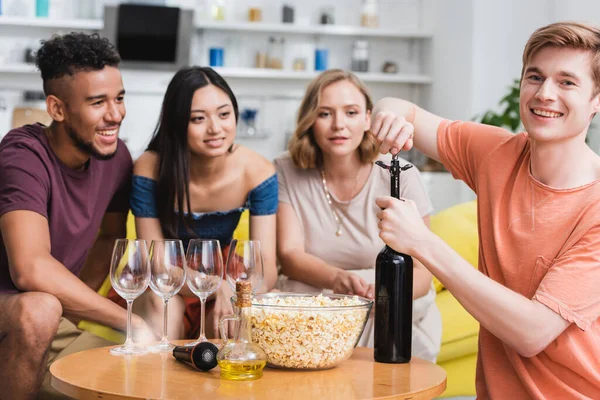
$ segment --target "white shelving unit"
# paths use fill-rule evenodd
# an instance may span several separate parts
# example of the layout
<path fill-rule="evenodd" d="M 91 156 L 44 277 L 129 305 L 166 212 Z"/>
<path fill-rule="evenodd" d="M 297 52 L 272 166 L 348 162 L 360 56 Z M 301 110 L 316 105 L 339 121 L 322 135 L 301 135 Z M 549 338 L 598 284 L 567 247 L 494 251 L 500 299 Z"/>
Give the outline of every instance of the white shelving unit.
<path fill-rule="evenodd" d="M 345 36 L 416 39 L 427 39 L 433 36 L 431 32 L 411 31 L 394 30 L 346 25 L 302 25 L 278 23 L 247 22 L 196 21 L 195 26 L 199 30 L 254 32 L 288 34 L 311 35 Z M 55 29 L 103 30 L 103 21 L 99 19 L 71 19 L 67 20 L 44 18 L 31 18 L 0 16 L 0 27 L 4 26 L 46 28 Z"/>
<path fill-rule="evenodd" d="M 382 2 L 380 28 L 367 28 L 358 25 L 356 14 L 360 12 L 361 0 L 346 0 L 337 2 L 336 25 L 318 25 L 313 14 L 321 8 L 321 0 L 289 0 L 290 4 L 297 9 L 296 24 L 279 23 L 279 13 L 265 12 L 265 22 L 248 22 L 242 20 L 248 0 L 235 0 L 236 9 L 227 15 L 234 18 L 227 21 L 206 20 L 206 13 L 197 12 L 191 39 L 190 64 L 208 65 L 210 47 L 225 47 L 225 67 L 215 69 L 229 82 L 242 108 L 258 108 L 257 135 L 248 140 L 240 135 L 240 140 L 271 160 L 284 149 L 288 135 L 294 128 L 297 108 L 309 81 L 318 75 L 320 71 L 314 71 L 314 48 L 324 46 L 328 51 L 329 67 L 349 68 L 353 42 L 357 40 L 368 40 L 370 73 L 355 74 L 368 85 L 373 99 L 394 95 L 417 101 L 427 102 L 432 88 L 432 52 L 434 36 L 431 23 L 425 18 L 428 8 L 420 3 L 430 0 L 404 0 L 400 2 Z M 13 107 L 22 105 L 22 91 L 42 91 L 41 76 L 35 65 L 25 64 L 23 55 L 26 48 L 33 48 L 40 40 L 55 33 L 62 34 L 72 31 L 101 32 L 104 26 L 103 19 L 62 19 L 0 16 L 0 39 L 4 53 L 0 55 L 0 94 L 6 101 L 6 111 L 0 114 L 0 123 L 3 133 L 7 131 Z M 160 113 L 164 93 L 175 71 L 171 70 L 130 69 L 122 68 L 123 81 L 127 92 L 127 115 L 122 132 L 132 153 L 139 155 L 146 145 Z M 285 69 L 254 68 L 256 52 L 269 53 L 269 36 L 282 36 L 285 40 L 283 58 Z M 381 67 L 386 62 L 396 63 L 399 72 L 392 74 L 380 73 Z M 307 70 L 295 72 L 292 68 L 296 59 L 303 59 Z M 260 0 L 260 4 L 266 7 L 270 4 L 268 0 Z M 123 0 L 104 0 L 112 5 Z"/>
<path fill-rule="evenodd" d="M 310 80 L 316 76 L 319 72 L 307 71 L 291 71 L 272 69 L 246 68 L 214 68 L 217 72 L 226 78 L 272 79 L 293 80 Z M 429 76 L 416 74 L 409 74 L 359 73 L 356 75 L 366 82 L 389 83 L 424 84 L 430 84 L 432 81 Z M 0 74 L 8 75 L 35 74 L 39 73 L 35 65 L 25 64 L 9 64 L 5 65 L 0 65 Z M 164 71 L 156 71 L 154 75 L 163 77 L 169 74 Z M 142 71 L 147 75 L 152 75 L 154 71 Z M 130 71 L 130 73 L 134 73 L 138 71 Z M 6 77 L 10 82 L 10 77 Z M 4 83 L 2 79 L 0 83 Z"/>
<path fill-rule="evenodd" d="M 245 78 L 276 79 L 309 80 L 317 76 L 319 72 L 307 71 L 292 71 L 261 68 L 214 68 L 221 76 L 232 78 Z M 374 73 L 357 73 L 356 75 L 366 82 L 393 83 L 422 84 L 430 84 L 432 81 L 429 76 L 414 74 L 396 74 Z"/>
<path fill-rule="evenodd" d="M 92 31 L 97 30 L 101 30 L 103 27 L 103 21 L 96 19 L 79 19 L 65 20 L 45 18 L 28 18 L 4 16 L 0 16 L 0 27 L 20 27 L 27 28 L 29 27 L 55 29 L 65 29 L 88 30 Z"/>
<path fill-rule="evenodd" d="M 26 64 L 10 64 L 0 65 L 0 73 L 13 74 L 21 74 L 36 73 L 38 72 L 36 66 L 31 64 Z"/>
<path fill-rule="evenodd" d="M 297 34 L 343 36 L 394 38 L 419 39 L 426 39 L 432 37 L 432 33 L 428 32 L 410 31 L 402 31 L 354 26 L 334 25 L 301 25 L 278 23 L 248 22 L 203 21 L 196 22 L 196 28 L 200 30 L 232 31 L 245 32 L 277 33 L 282 34 Z"/>

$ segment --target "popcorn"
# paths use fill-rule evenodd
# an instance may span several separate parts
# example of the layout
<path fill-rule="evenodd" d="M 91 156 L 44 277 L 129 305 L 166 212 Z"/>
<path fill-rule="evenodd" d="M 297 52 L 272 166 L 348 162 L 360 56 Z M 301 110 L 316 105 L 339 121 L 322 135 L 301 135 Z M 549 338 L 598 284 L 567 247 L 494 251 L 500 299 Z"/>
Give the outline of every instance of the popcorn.
<path fill-rule="evenodd" d="M 364 327 L 370 307 L 356 296 L 352 297 L 332 298 L 322 295 L 305 297 L 295 296 L 280 296 L 268 297 L 253 301 L 255 305 L 267 305 L 267 307 L 253 306 L 251 315 L 252 331 L 252 340 L 260 345 L 267 354 L 267 362 L 273 366 L 300 369 L 320 369 L 329 368 L 350 357 Z M 344 308 L 350 306 L 362 306 L 366 306 L 361 308 L 354 307 Z"/>

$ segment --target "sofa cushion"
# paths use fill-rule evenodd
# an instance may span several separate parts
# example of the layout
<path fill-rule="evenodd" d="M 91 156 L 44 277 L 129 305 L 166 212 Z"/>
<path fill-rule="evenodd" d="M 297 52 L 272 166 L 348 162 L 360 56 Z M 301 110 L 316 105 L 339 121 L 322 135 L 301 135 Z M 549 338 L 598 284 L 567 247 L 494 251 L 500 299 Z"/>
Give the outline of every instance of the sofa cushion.
<path fill-rule="evenodd" d="M 441 350 L 436 361 L 442 363 L 449 360 L 477 353 L 477 348 L 479 328 L 479 324 L 460 304 L 448 290 L 444 290 L 437 294 L 436 301 L 442 317 L 442 341 Z"/>
<path fill-rule="evenodd" d="M 430 230 L 441 238 L 461 256 L 477 269 L 478 263 L 478 241 L 477 218 L 477 211 L 476 200 L 459 204 L 448 208 L 431 217 L 430 220 Z M 443 285 L 434 277 L 433 281 L 438 293 L 443 289 Z"/>

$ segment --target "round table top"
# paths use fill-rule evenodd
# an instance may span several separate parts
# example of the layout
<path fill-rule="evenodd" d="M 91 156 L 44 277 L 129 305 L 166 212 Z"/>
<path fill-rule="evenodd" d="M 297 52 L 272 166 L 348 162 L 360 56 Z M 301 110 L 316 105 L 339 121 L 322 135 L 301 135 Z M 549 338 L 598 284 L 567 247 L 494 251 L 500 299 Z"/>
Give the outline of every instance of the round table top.
<path fill-rule="evenodd" d="M 409 364 L 387 364 L 374 362 L 372 348 L 356 348 L 351 358 L 331 369 L 318 371 L 300 371 L 265 368 L 263 377 L 253 381 L 231 381 L 220 378 L 219 366 L 208 372 L 201 372 L 184 363 L 176 361 L 170 353 L 151 353 L 139 356 L 116 356 L 109 353 L 110 346 L 84 351 L 66 356 L 54 362 L 50 368 L 52 386 L 61 392 L 77 399 L 132 399 L 141 398 L 164 399 L 196 399 L 200 398 L 223 399 L 286 399 L 430 399 L 443 393 L 446 387 L 446 372 L 436 364 L 413 357 Z M 177 341 L 177 345 L 187 341 Z"/>

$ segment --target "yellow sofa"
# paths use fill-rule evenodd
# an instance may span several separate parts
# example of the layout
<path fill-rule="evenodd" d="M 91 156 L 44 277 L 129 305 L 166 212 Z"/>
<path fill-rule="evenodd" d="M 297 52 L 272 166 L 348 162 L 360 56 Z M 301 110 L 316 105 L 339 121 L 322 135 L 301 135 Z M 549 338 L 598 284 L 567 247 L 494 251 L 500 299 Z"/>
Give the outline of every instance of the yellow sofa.
<path fill-rule="evenodd" d="M 446 370 L 448 378 L 447 387 L 443 397 L 475 395 L 475 371 L 479 325 L 475 319 L 469 315 L 451 294 L 438 281 L 433 280 L 438 291 L 436 301 L 441 313 L 443 327 L 441 351 L 438 357 L 438 364 Z M 476 268 L 478 258 L 478 247 L 476 205 L 474 201 L 448 208 L 431 217 L 431 229 Z M 124 339 L 124 335 L 108 327 L 87 321 L 81 321 L 80 327 L 106 339 L 121 343 Z M 235 238 L 241 239 L 248 236 L 249 228 L 249 214 L 245 211 L 234 234 Z M 127 227 L 128 238 L 135 238 L 135 226 L 133 217 L 130 213 L 128 220 Z M 102 296 L 107 294 L 110 288 L 110 280 L 107 278 L 99 292 Z"/>
<path fill-rule="evenodd" d="M 436 301 L 441 313 L 443 326 L 441 351 L 438 357 L 438 364 L 444 368 L 447 374 L 447 388 L 442 397 L 463 396 L 475 396 L 475 374 L 478 342 L 479 324 L 438 281 L 433 279 L 438 291 Z M 451 207 L 431 217 L 431 230 L 439 236 L 464 258 L 477 268 L 478 260 L 478 244 L 476 202 L 472 201 Z"/>

